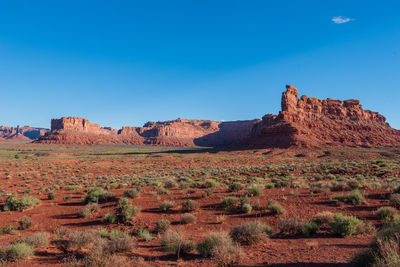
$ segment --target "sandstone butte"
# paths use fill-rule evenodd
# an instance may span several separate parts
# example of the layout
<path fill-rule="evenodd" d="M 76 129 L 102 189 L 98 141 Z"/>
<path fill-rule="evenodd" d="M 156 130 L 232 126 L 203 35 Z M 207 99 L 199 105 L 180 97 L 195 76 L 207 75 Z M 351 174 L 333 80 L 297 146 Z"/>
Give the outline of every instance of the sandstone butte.
<path fill-rule="evenodd" d="M 377 147 L 382 146 L 400 146 L 400 131 L 392 128 L 386 121 L 385 117 L 375 112 L 363 109 L 359 100 L 347 100 L 343 101 L 332 99 L 320 100 L 316 98 L 304 96 L 298 97 L 298 89 L 288 84 L 287 89 L 282 95 L 281 110 L 278 115 L 267 114 L 262 119 L 239 121 L 221 122 L 205 120 L 176 119 L 171 121 L 155 122 L 148 122 L 142 127 L 127 127 L 117 130 L 91 123 L 86 118 L 64 117 L 60 119 L 51 119 L 51 131 L 33 142 L 36 143 L 63 144 L 146 144 L 168 146 L 187 146 L 222 147 L 244 147 L 255 148 L 278 147 L 285 148 L 293 146 L 300 147 L 347 146 Z"/>

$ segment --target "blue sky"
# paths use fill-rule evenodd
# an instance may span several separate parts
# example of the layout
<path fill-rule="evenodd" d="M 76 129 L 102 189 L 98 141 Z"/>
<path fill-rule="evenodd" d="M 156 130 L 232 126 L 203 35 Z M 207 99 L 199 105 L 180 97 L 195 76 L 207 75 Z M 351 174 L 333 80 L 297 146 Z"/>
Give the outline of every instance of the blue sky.
<path fill-rule="evenodd" d="M 297 87 L 300 93 L 325 99 L 329 97 L 340 99 L 359 98 L 365 108 L 380 112 L 394 128 L 400 128 L 400 113 L 399 109 L 400 89 L 400 1 L 315 0 L 237 1 L 233 0 L 163 1 L 39 1 L 0 1 L 0 125 L 30 125 L 50 128 L 50 119 L 65 116 L 80 116 L 107 127 L 140 126 L 146 121 L 169 120 L 180 117 L 193 119 L 240 120 L 259 118 L 268 113 L 278 113 L 280 109 L 280 98 L 285 85 L 289 83 Z"/>

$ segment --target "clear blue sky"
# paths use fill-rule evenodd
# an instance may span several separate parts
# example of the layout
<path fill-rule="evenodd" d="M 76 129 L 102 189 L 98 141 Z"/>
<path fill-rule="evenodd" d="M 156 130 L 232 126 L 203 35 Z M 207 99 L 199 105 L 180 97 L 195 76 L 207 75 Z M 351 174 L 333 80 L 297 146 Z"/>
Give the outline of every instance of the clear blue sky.
<path fill-rule="evenodd" d="M 329 97 L 340 99 L 359 98 L 364 107 L 384 114 L 393 127 L 400 128 L 400 1 L 342 0 L 272 0 L 226 1 L 208 0 L 190 1 L 186 0 L 134 1 L 61 1 L 18 1 L 6 0 L 0 2 L 0 125 L 26 125 L 49 127 L 51 118 L 65 116 L 80 116 L 105 126 L 141 126 L 145 121 L 174 119 L 179 117 L 197 119 L 232 120 L 260 118 L 266 113 L 278 113 L 280 109 L 280 98 L 285 85 L 289 83 L 299 88 L 300 93 L 325 99 Z"/>

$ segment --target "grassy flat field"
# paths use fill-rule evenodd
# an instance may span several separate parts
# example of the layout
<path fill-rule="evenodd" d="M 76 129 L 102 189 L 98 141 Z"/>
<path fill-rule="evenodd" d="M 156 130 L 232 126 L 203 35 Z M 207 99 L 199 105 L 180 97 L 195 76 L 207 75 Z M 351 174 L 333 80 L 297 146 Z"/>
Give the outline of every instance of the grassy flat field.
<path fill-rule="evenodd" d="M 399 185 L 400 163 L 400 148 L 369 149 L 361 148 L 306 150 L 302 149 L 222 151 L 204 148 L 170 148 L 147 146 L 79 146 L 18 144 L 2 143 L 0 147 L 0 244 L 0 261 L 11 266 L 220 266 L 348 266 L 354 256 L 366 250 L 378 231 L 386 225 L 398 222 L 397 209 L 400 205 Z"/>

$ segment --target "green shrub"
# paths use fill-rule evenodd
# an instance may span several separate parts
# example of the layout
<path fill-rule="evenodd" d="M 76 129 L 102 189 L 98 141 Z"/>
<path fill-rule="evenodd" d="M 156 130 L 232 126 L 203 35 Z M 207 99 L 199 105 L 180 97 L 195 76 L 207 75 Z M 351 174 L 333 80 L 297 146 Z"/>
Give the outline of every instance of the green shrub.
<path fill-rule="evenodd" d="M 200 243 L 197 247 L 197 249 L 201 256 L 207 258 L 212 257 L 214 254 L 214 249 L 219 246 L 223 246 L 234 247 L 234 244 L 232 240 L 228 234 L 224 232 L 214 232 L 216 233 L 212 233 L 207 237 L 205 238 L 203 242 Z"/>
<path fill-rule="evenodd" d="M 99 203 L 91 202 L 84 207 L 79 210 L 78 209 L 77 215 L 78 217 L 85 218 L 90 217 L 94 212 L 98 212 L 100 209 L 100 208 L 98 204 Z"/>
<path fill-rule="evenodd" d="M 221 201 L 220 205 L 223 209 L 230 210 L 234 209 L 239 207 L 240 201 L 238 198 L 234 197 L 226 197 Z"/>
<path fill-rule="evenodd" d="M 333 231 L 343 237 L 346 237 L 357 234 L 357 225 L 362 221 L 352 216 L 344 216 L 344 215 L 340 213 L 336 213 L 334 216 L 334 220 L 331 222 L 329 224 Z"/>
<path fill-rule="evenodd" d="M 284 214 L 285 212 L 285 211 L 279 203 L 273 200 L 269 200 L 268 202 L 268 206 L 267 207 L 269 210 L 273 215 Z"/>
<path fill-rule="evenodd" d="M 25 236 L 16 241 L 16 243 L 23 243 L 27 244 L 33 248 L 35 249 L 38 248 L 47 247 L 49 244 L 49 239 L 50 235 L 47 233 L 43 232 L 39 232 L 29 236 Z"/>
<path fill-rule="evenodd" d="M 231 192 L 237 192 L 243 189 L 244 188 L 243 184 L 242 184 L 238 182 L 233 182 L 235 183 L 230 184 L 228 190 Z"/>
<path fill-rule="evenodd" d="M 258 196 L 262 194 L 263 192 L 264 186 L 259 184 L 254 184 L 252 185 L 247 188 L 248 194 L 250 196 Z"/>
<path fill-rule="evenodd" d="M 20 198 L 19 198 L 14 194 L 13 194 L 6 199 L 4 207 L 4 210 L 9 211 L 19 211 L 30 208 L 36 206 L 40 203 L 40 200 L 35 197 L 31 196 L 24 196 Z"/>
<path fill-rule="evenodd" d="M 159 207 L 161 211 L 166 212 L 173 208 L 175 205 L 175 203 L 171 201 L 165 200 L 167 201 L 163 201 L 160 205 Z"/>
<path fill-rule="evenodd" d="M 149 241 L 153 239 L 153 235 L 147 230 L 142 228 L 143 227 L 139 227 L 135 232 L 134 235 L 145 239 L 147 241 Z"/>
<path fill-rule="evenodd" d="M 250 204 L 246 203 L 244 204 L 243 204 L 241 209 L 242 211 L 242 212 L 246 213 L 250 213 L 252 210 L 252 206 Z"/>
<path fill-rule="evenodd" d="M 125 191 L 124 190 L 123 196 L 124 194 L 124 197 L 132 198 L 132 199 L 137 197 L 141 194 L 140 193 L 138 190 L 134 189 L 129 189 Z"/>
<path fill-rule="evenodd" d="M 25 243 L 14 243 L 16 244 L 9 245 L 5 247 L 0 248 L 0 262 L 13 262 L 17 260 L 26 259 L 34 255 L 33 249 L 32 247 Z"/>
<path fill-rule="evenodd" d="M 127 223 L 132 220 L 133 217 L 140 213 L 140 208 L 130 204 L 126 204 L 128 205 L 125 205 L 120 208 L 120 212 L 121 220 L 123 223 Z"/>
<path fill-rule="evenodd" d="M 22 219 L 19 222 L 19 229 L 22 230 L 28 229 L 31 225 L 32 223 L 30 217 L 26 217 Z"/>
<path fill-rule="evenodd" d="M 111 213 L 108 213 L 104 215 L 102 222 L 108 224 L 113 224 L 117 222 L 117 217 L 116 215 Z"/>
<path fill-rule="evenodd" d="M 161 244 L 165 251 L 170 252 L 172 252 L 178 256 L 179 259 L 180 255 L 186 254 L 196 249 L 196 246 L 194 242 L 186 239 L 180 232 L 174 231 L 168 231 L 163 234 L 163 235 L 161 239 Z"/>
<path fill-rule="evenodd" d="M 400 223 L 393 223 L 387 225 L 378 233 L 376 238 L 372 244 L 370 249 L 359 254 L 354 257 L 350 264 L 351 266 L 358 267 L 391 267 L 400 266 Z"/>
<path fill-rule="evenodd" d="M 308 236 L 310 236 L 316 233 L 318 229 L 319 228 L 317 223 L 313 221 L 303 221 L 299 224 L 298 228 L 298 232 L 301 234 Z"/>
<path fill-rule="evenodd" d="M 109 234 L 109 238 L 112 240 L 122 238 L 127 237 L 130 235 L 127 232 L 119 230 L 120 229 L 112 229 Z"/>
<path fill-rule="evenodd" d="M 47 195 L 48 199 L 51 200 L 55 199 L 57 196 L 57 194 L 53 192 L 49 192 Z"/>
<path fill-rule="evenodd" d="M 185 224 L 195 223 L 197 218 L 193 214 L 189 213 L 184 213 L 181 217 L 181 221 L 184 225 Z"/>
<path fill-rule="evenodd" d="M 382 207 L 378 209 L 376 213 L 378 219 L 382 221 L 389 222 L 390 222 L 394 221 L 398 219 L 397 210 L 391 207 Z"/>
<path fill-rule="evenodd" d="M 350 203 L 354 205 L 359 205 L 364 203 L 365 201 L 364 197 L 360 191 L 356 189 L 356 190 L 353 191 L 346 196 L 346 202 Z"/>
<path fill-rule="evenodd" d="M 249 245 L 254 244 L 266 239 L 267 238 L 267 234 L 270 230 L 269 226 L 258 221 L 250 221 L 252 222 L 243 223 L 243 224 L 232 227 L 229 234 L 232 239 L 236 242 L 243 244 Z"/>
<path fill-rule="evenodd" d="M 197 202 L 193 200 L 191 200 L 190 199 L 182 203 L 182 211 L 187 212 L 191 212 L 195 211 L 198 207 L 199 206 Z"/>
<path fill-rule="evenodd" d="M 6 226 L 0 228 L 0 234 L 12 234 L 16 231 L 15 230 L 12 226 L 11 224 L 7 224 Z"/>
<path fill-rule="evenodd" d="M 392 194 L 390 197 L 390 201 L 391 205 L 398 209 L 400 208 L 400 194 Z"/>
<path fill-rule="evenodd" d="M 156 222 L 156 227 L 155 231 L 158 233 L 163 233 L 168 230 L 171 224 L 169 220 L 165 219 L 162 219 Z"/>
<path fill-rule="evenodd" d="M 85 202 L 86 204 L 92 202 L 99 203 L 103 203 L 111 201 L 115 198 L 113 194 L 104 190 L 101 188 L 96 188 L 88 191 L 88 193 L 84 200 L 84 204 Z"/>
<path fill-rule="evenodd" d="M 218 182 L 217 182 L 213 179 L 208 179 L 203 183 L 202 187 L 205 188 L 214 188 L 218 187 Z"/>
<path fill-rule="evenodd" d="M 333 219 L 334 214 L 333 213 L 328 211 L 324 211 L 319 213 L 314 216 L 314 220 L 318 225 L 329 224 L 334 218 Z"/>

